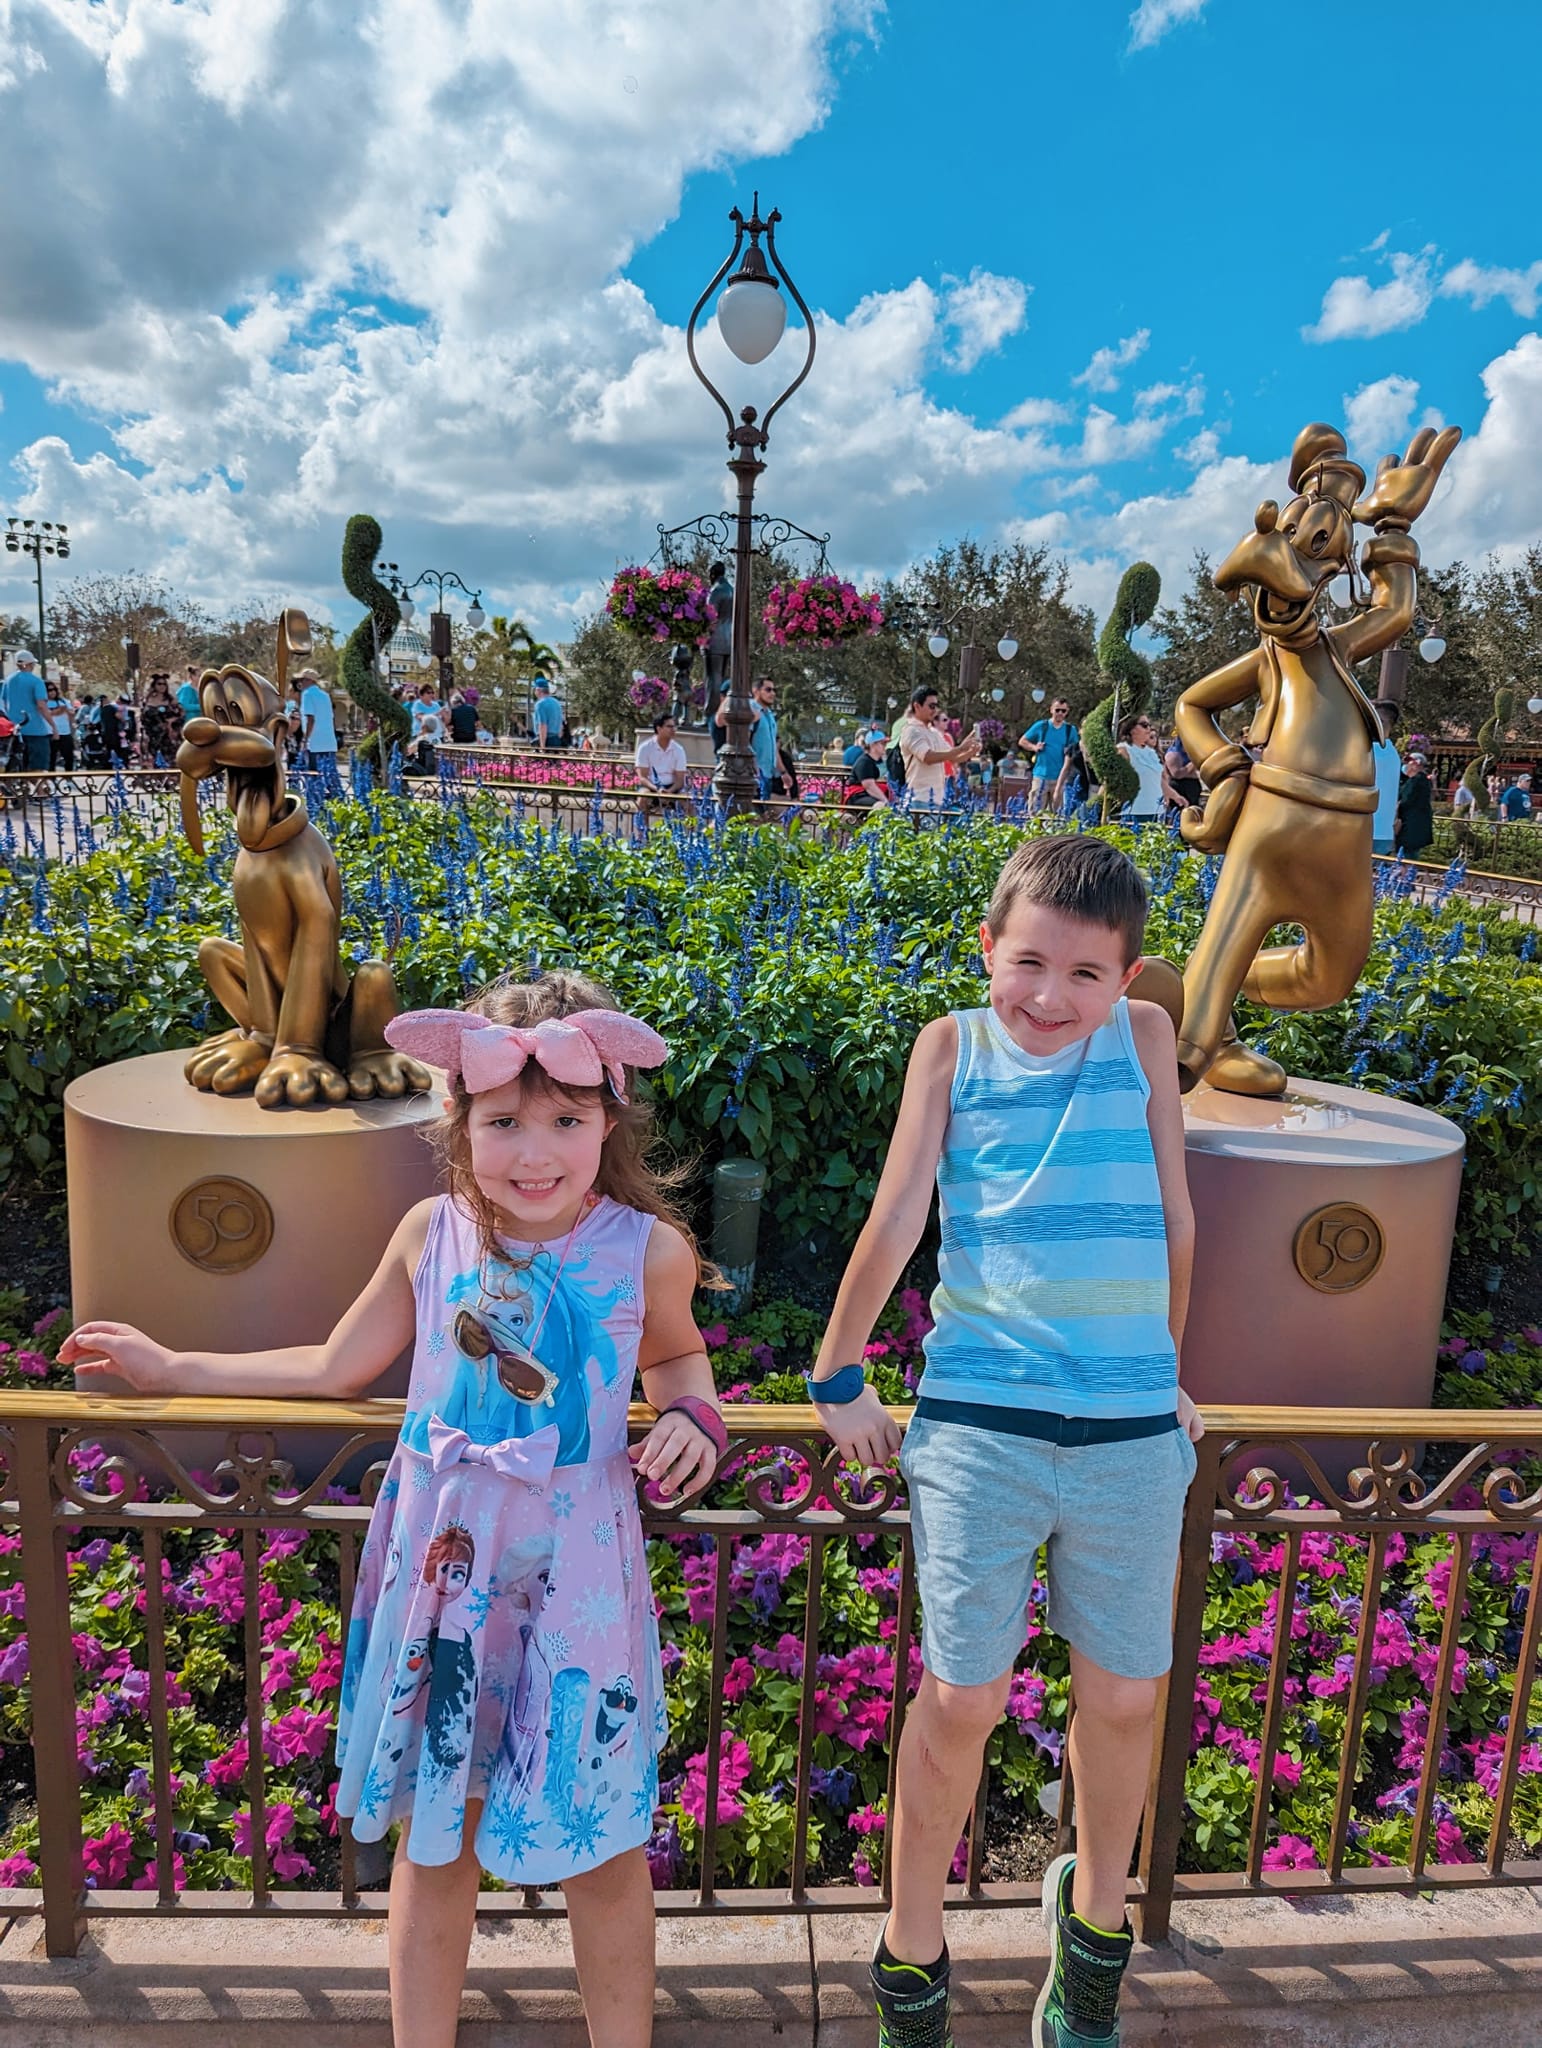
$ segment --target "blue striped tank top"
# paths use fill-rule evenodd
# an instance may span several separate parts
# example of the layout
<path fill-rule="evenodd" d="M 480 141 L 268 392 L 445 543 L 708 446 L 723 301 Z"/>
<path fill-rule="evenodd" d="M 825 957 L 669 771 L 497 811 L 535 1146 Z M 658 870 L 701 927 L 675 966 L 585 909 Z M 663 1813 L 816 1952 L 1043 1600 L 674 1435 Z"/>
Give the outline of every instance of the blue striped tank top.
<path fill-rule="evenodd" d="M 1022 1050 L 989 1007 L 955 1013 L 959 1049 L 938 1169 L 942 1244 L 921 1396 L 1092 1417 L 1139 1416 L 1172 1412 L 1177 1398 L 1177 1360 L 1168 1325 L 1169 1275 L 1164 1209 L 1147 1119 L 1149 1088 L 1134 1045 L 1126 999 L 1120 1000 L 1103 1026 L 1064 1050 L 1041 1058 Z"/>

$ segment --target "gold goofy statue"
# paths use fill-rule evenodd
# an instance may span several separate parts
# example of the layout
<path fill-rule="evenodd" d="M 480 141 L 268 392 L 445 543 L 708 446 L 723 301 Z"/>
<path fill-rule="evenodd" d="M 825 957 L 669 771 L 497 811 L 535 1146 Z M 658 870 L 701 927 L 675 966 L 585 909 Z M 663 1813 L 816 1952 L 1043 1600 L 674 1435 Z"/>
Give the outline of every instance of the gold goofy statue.
<path fill-rule="evenodd" d="M 1163 1003 L 1177 1024 L 1181 1084 L 1267 1097 L 1285 1091 L 1285 1070 L 1237 1040 L 1231 1014 L 1238 993 L 1280 1011 L 1325 1009 L 1349 996 L 1365 964 L 1372 936 L 1375 781 L 1372 747 L 1381 737 L 1380 719 L 1352 669 L 1399 639 L 1415 617 L 1419 550 L 1408 529 L 1427 505 L 1461 429 L 1419 430 L 1403 457 L 1385 456 L 1369 492 L 1337 429 L 1313 423 L 1297 436 L 1290 467 L 1291 503 L 1261 503 L 1249 534 L 1216 570 L 1215 583 L 1224 592 L 1250 587 L 1259 645 L 1198 681 L 1180 696 L 1174 714 L 1178 735 L 1210 792 L 1206 808 L 1187 807 L 1179 823 L 1184 840 L 1199 851 L 1226 853 L 1205 923 L 1181 980 L 1167 962 L 1148 961 L 1137 991 Z M 1329 581 L 1348 574 L 1357 608 L 1345 623 L 1325 625 L 1318 612 Z M 1216 714 L 1257 698 L 1256 709 L 1240 743 L 1229 739 Z M 1370 590 L 1362 597 L 1355 576 L 1355 522 L 1373 528 L 1359 561 Z M 1300 943 L 1263 944 L 1282 923 L 1304 929 Z"/>
<path fill-rule="evenodd" d="M 186 1063 L 185 1078 L 197 1088 L 227 1095 L 253 1092 L 262 1109 L 402 1095 L 431 1087 L 429 1071 L 387 1045 L 383 1030 L 399 1009 L 391 970 L 384 962 L 361 962 L 350 980 L 338 953 L 342 897 L 336 862 L 298 795 L 285 787 L 286 683 L 290 658 L 310 652 L 309 620 L 293 608 L 279 622 L 275 685 L 239 664 L 204 672 L 200 685 L 200 714 L 187 720 L 178 752 L 183 828 L 196 853 L 205 850 L 197 800 L 197 782 L 222 771 L 239 844 L 232 877 L 241 942 L 208 936 L 199 947 L 199 964 L 212 992 L 236 1024 L 198 1047 Z"/>

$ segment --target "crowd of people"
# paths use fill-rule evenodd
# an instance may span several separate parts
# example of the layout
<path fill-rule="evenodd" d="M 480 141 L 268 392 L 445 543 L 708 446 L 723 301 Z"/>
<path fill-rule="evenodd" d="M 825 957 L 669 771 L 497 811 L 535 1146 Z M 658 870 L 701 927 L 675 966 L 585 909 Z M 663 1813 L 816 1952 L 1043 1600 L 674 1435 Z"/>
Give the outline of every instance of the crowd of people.
<path fill-rule="evenodd" d="M 188 663 L 175 689 L 171 671 L 152 671 L 139 692 L 128 679 L 116 690 L 93 688 L 61 668 L 45 679 L 32 653 L 22 651 L 0 691 L 0 764 L 15 772 L 30 772 L 172 767 L 187 722 L 200 714 L 200 666 Z M 332 696 L 317 671 L 308 667 L 290 680 L 286 703 L 286 751 L 291 766 L 302 761 L 319 769 L 336 762 L 339 740 Z"/>

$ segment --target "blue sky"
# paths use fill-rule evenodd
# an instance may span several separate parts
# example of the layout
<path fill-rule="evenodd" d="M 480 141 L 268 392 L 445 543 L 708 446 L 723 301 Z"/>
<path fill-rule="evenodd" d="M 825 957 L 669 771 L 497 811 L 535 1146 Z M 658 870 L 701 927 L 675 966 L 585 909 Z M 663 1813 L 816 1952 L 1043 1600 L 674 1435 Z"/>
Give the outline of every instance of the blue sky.
<path fill-rule="evenodd" d="M 215 603 L 284 594 L 351 618 L 336 582 L 336 543 L 348 511 L 375 509 L 396 559 L 461 567 L 493 600 L 562 633 L 654 531 L 722 499 L 714 413 L 685 370 L 678 328 L 726 247 L 726 209 L 755 189 L 784 212 L 783 252 L 820 319 L 821 361 L 778 423 L 765 502 L 835 536 L 832 553 L 855 573 L 885 574 L 958 532 L 1042 540 L 1066 552 L 1080 595 L 1098 605 L 1134 552 L 1152 553 L 1171 581 L 1197 543 L 1222 552 L 1308 418 L 1345 422 L 1363 460 L 1428 416 L 1461 423 L 1469 436 L 1426 523 L 1430 555 L 1514 553 L 1542 537 L 1542 234 L 1535 229 L 1534 106 L 1542 17 L 1512 0 L 1453 15 L 1430 0 L 1340 7 L 1291 41 L 1300 13 L 1239 0 L 960 0 L 878 8 L 871 0 L 658 0 L 638 18 L 618 0 L 523 0 L 537 57 L 510 50 L 494 0 L 470 0 L 455 34 L 408 0 L 375 0 L 362 42 L 315 0 L 244 10 L 233 0 L 110 0 L 85 14 L 59 0 L 17 0 L 0 112 L 29 161 L 64 161 L 33 213 L 0 224 L 6 276 L 28 280 L 0 306 L 0 464 L 9 510 L 70 519 L 79 569 L 153 570 Z M 382 117 L 361 134 L 338 116 L 361 82 Z"/>

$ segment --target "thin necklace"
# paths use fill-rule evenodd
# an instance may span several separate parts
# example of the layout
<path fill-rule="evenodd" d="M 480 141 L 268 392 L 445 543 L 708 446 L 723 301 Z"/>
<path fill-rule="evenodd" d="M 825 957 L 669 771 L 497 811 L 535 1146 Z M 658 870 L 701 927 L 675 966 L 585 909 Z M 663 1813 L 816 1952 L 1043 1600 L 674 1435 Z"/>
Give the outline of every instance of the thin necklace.
<path fill-rule="evenodd" d="M 527 1350 L 533 1355 L 574 1244 L 579 1229 L 601 1198 L 591 1189 L 585 1196 L 575 1221 L 567 1236 L 546 1299 L 536 1323 L 525 1342 Z M 492 1296 L 484 1271 L 482 1278 L 484 1295 Z M 501 1292 L 498 1299 L 507 1299 Z"/>

